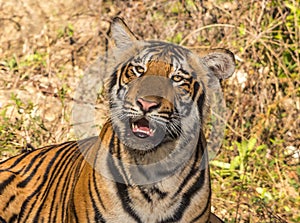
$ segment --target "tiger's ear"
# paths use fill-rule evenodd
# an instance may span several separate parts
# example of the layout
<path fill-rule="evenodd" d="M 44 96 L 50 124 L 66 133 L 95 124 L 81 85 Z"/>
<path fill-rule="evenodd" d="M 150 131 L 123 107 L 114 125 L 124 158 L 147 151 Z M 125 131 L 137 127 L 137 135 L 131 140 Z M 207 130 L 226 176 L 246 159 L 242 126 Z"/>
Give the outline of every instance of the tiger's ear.
<path fill-rule="evenodd" d="M 121 48 L 131 46 L 137 39 L 133 33 L 128 27 L 122 19 L 118 17 L 115 17 L 112 21 L 110 28 L 109 34 L 113 41 L 113 43 L 117 48 Z"/>
<path fill-rule="evenodd" d="M 203 63 L 207 66 L 218 79 L 221 80 L 229 78 L 233 73 L 235 69 L 235 61 L 234 54 L 228 50 L 224 49 L 215 49 L 201 53 L 200 54 L 200 59 L 201 57 Z"/>

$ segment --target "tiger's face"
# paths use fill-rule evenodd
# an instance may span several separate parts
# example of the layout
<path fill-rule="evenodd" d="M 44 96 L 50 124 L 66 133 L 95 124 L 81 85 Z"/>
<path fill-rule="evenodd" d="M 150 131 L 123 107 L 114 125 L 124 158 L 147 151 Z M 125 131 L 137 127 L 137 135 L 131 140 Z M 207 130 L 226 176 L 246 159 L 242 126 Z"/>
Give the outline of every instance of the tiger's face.
<path fill-rule="evenodd" d="M 111 76 L 109 91 L 110 99 L 111 120 L 115 131 L 122 143 L 132 149 L 146 151 L 153 150 L 166 143 L 179 141 L 184 142 L 181 146 L 198 137 L 202 127 L 203 117 L 207 103 L 207 90 L 219 82 L 219 79 L 227 78 L 233 73 L 234 67 L 234 61 L 232 53 L 228 51 L 219 49 L 214 51 L 207 52 L 202 56 L 197 55 L 185 48 L 177 45 L 158 41 L 140 41 L 136 39 L 134 35 L 121 20 L 117 20 L 112 23 L 111 30 L 111 35 L 117 50 L 116 57 L 122 57 Z M 123 53 L 123 57 L 118 55 Z"/>
<path fill-rule="evenodd" d="M 176 140 L 182 137 L 186 140 L 193 138 L 197 133 L 199 127 L 202 108 L 197 105 L 204 105 L 205 93 L 204 84 L 196 80 L 194 70 L 188 63 L 191 52 L 181 47 L 171 44 L 160 42 L 150 42 L 146 43 L 141 51 L 116 70 L 113 76 L 111 83 L 110 99 L 111 115 L 114 127 L 122 142 L 129 147 L 136 150 L 151 150 L 164 143 Z"/>

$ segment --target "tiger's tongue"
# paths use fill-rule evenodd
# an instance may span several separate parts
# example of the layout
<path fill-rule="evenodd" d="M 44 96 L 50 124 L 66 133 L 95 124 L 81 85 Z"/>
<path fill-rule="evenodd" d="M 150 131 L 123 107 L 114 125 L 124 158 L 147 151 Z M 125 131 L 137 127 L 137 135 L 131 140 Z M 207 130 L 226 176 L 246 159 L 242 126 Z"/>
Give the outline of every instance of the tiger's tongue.
<path fill-rule="evenodd" d="M 151 133 L 149 128 L 133 128 L 133 132 L 138 136 L 143 138 L 146 137 L 151 136 Z"/>
<path fill-rule="evenodd" d="M 147 127 L 142 126 L 138 126 L 138 127 L 134 129 L 137 131 L 142 131 L 147 132 L 151 130 Z"/>

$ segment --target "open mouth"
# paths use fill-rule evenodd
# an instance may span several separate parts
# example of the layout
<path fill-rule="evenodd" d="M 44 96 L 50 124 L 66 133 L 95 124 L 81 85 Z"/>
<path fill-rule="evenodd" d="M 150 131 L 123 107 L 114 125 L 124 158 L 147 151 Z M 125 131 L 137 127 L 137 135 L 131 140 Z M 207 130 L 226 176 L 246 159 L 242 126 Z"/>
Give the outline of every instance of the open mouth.
<path fill-rule="evenodd" d="M 149 126 L 151 125 L 150 124 L 149 121 L 145 118 L 139 118 L 141 119 L 133 120 L 131 122 L 131 127 L 133 134 L 140 138 L 144 138 L 149 137 L 154 135 L 155 131 L 156 130 Z"/>

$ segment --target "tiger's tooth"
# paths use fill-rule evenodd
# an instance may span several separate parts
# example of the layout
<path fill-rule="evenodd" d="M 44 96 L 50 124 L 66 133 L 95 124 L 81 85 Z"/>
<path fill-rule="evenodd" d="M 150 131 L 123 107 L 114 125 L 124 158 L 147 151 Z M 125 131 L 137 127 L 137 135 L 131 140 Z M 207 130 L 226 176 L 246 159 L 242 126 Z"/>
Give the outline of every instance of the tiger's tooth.
<path fill-rule="evenodd" d="M 133 124 L 133 128 L 136 129 L 137 127 L 137 126 L 134 122 Z"/>

